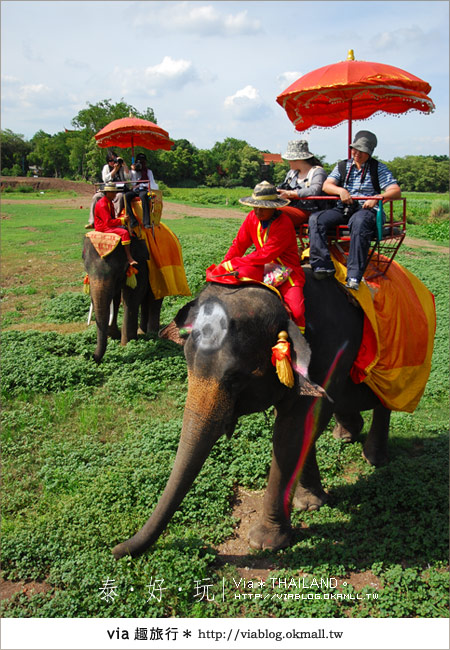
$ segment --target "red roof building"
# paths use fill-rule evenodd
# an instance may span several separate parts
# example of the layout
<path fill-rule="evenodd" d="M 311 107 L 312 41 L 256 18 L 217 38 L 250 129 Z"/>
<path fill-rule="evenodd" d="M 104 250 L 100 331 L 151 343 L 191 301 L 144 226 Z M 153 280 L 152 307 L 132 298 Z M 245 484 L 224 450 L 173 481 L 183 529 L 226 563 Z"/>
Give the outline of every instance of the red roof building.
<path fill-rule="evenodd" d="M 264 160 L 264 164 L 268 165 L 272 163 L 276 164 L 279 163 L 283 163 L 283 158 L 282 160 L 281 154 L 263 153 L 262 154 Z"/>

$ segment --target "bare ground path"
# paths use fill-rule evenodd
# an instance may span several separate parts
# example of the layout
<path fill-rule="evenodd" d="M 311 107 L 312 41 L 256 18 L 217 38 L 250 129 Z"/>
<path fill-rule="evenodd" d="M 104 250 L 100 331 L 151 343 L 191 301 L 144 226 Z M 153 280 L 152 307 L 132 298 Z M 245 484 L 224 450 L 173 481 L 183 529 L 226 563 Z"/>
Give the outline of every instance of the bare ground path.
<path fill-rule="evenodd" d="M 1 178 L 2 187 L 7 184 L 16 187 L 20 185 L 28 185 L 39 191 L 57 190 L 64 191 L 75 191 L 78 195 L 74 197 L 55 199 L 40 199 L 39 204 L 50 204 L 66 208 L 89 208 L 93 193 L 93 186 L 89 183 L 53 178 L 2 177 Z M 164 219 L 175 219 L 190 216 L 209 218 L 236 218 L 242 220 L 245 215 L 241 210 L 230 208 L 206 207 L 195 207 L 187 205 L 164 201 Z M 449 254 L 449 249 L 445 246 L 432 243 L 426 240 L 414 239 L 407 236 L 404 241 L 405 246 L 437 251 Z M 23 199 L 14 199 L 2 198 L 2 204 L 6 205 L 19 203 L 28 204 L 35 203 L 37 199 L 27 199 L 25 194 Z"/>

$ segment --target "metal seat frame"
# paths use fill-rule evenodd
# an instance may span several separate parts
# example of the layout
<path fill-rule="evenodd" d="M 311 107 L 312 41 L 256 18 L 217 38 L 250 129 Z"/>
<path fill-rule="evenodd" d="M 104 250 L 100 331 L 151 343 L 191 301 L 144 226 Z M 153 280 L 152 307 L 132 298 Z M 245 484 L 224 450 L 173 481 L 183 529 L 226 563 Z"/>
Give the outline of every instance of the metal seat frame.
<path fill-rule="evenodd" d="M 382 229 L 382 239 L 374 238 L 371 243 L 365 268 L 364 275 L 365 279 L 369 280 L 381 275 L 385 275 L 396 255 L 406 235 L 406 198 L 387 200 L 384 207 L 389 206 L 388 214 Z M 328 245 L 331 251 L 346 265 L 350 242 L 350 233 L 347 223 L 331 228 L 328 235 Z M 309 246 L 308 224 L 302 224 L 296 230 L 299 241 L 299 251 L 301 255 Z M 394 201 L 402 201 L 402 210 L 400 216 L 394 218 Z M 311 199 L 331 199 L 339 197 L 307 197 Z M 378 197 L 357 197 L 361 198 L 380 198 Z"/>

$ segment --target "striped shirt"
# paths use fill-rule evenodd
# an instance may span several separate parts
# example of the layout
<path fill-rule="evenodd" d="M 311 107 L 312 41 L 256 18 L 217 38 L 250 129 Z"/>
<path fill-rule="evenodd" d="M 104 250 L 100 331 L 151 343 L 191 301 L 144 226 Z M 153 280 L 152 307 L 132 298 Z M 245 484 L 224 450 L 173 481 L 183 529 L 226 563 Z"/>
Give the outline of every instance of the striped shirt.
<path fill-rule="evenodd" d="M 345 178 L 341 178 L 337 164 L 328 177 L 335 180 L 338 185 L 347 189 L 351 196 L 374 196 L 376 192 L 371 179 L 368 160 L 359 171 L 352 159 L 348 159 L 346 165 Z M 381 190 L 386 190 L 390 185 L 398 183 L 384 163 L 378 161 L 378 179 Z M 337 201 L 337 207 L 342 207 L 342 201 Z M 364 201 L 358 201 L 362 206 Z"/>

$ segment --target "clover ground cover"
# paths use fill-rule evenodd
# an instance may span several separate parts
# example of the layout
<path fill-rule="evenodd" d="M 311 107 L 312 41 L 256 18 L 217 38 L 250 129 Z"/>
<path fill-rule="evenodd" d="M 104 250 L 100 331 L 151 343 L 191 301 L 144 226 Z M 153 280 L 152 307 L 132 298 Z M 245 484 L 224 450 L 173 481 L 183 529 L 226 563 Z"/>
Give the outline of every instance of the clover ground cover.
<path fill-rule="evenodd" d="M 95 339 L 95 324 L 86 329 L 83 319 L 81 243 L 86 212 L 18 205 L 5 207 L 11 218 L 4 220 L 3 243 L 7 266 L 6 317 L 12 300 L 21 300 L 23 306 L 3 333 L 3 535 L 2 554 L 3 578 L 8 581 L 39 581 L 49 586 L 47 591 L 30 596 L 20 591 L 2 603 L 2 614 L 7 617 L 146 617 L 159 616 L 206 617 L 443 617 L 448 615 L 448 405 L 448 254 L 403 246 L 397 259 L 424 281 L 436 297 L 438 324 L 432 372 L 423 398 L 415 414 L 393 413 L 390 440 L 391 464 L 376 471 L 361 460 L 361 441 L 349 446 L 332 438 L 330 428 L 318 442 L 318 460 L 330 500 L 319 512 L 294 514 L 297 535 L 293 546 L 277 553 L 251 553 L 240 561 L 266 568 L 269 579 L 337 577 L 346 600 L 292 600 L 242 601 L 230 595 L 221 601 L 219 585 L 241 579 L 239 562 L 217 563 L 215 546 L 231 535 L 236 525 L 231 507 L 237 485 L 249 490 L 263 490 L 270 462 L 273 412 L 241 418 L 232 440 L 220 439 L 183 504 L 156 545 L 140 558 L 114 561 L 109 548 L 136 531 L 148 517 L 164 487 L 176 451 L 186 395 L 186 366 L 181 348 L 155 336 L 141 337 L 124 348 L 112 340 L 100 367 L 90 361 Z M 169 222 L 181 241 L 189 284 L 194 294 L 203 286 L 205 267 L 221 259 L 237 229 L 237 220 L 186 218 Z M 99 589 L 108 576 L 116 581 L 118 598 L 109 604 L 99 598 Z M 215 601 L 195 601 L 196 580 L 214 584 Z M 165 299 L 161 322 L 168 323 L 188 298 Z M 163 577 L 167 588 L 161 601 L 148 601 L 148 582 Z M 64 313 L 76 330 L 62 333 L 57 319 Z M 37 262 L 24 270 L 24 259 Z M 351 599 L 356 593 L 364 596 L 363 600 Z"/>

